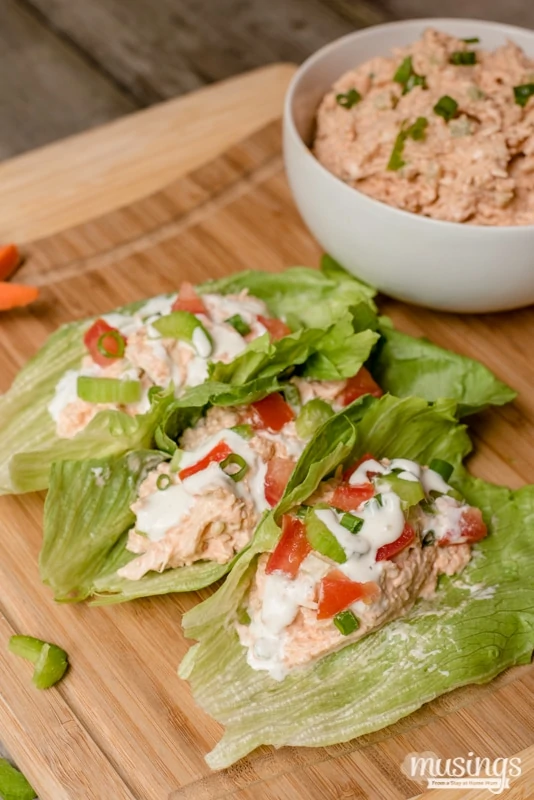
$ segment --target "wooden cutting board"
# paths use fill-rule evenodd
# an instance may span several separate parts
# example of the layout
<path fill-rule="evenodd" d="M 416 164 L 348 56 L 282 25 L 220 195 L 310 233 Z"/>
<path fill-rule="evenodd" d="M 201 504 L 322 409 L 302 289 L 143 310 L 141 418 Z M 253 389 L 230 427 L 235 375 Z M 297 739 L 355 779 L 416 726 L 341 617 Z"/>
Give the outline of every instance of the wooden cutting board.
<path fill-rule="evenodd" d="M 54 604 L 49 590 L 40 584 L 37 567 L 44 495 L 0 498 L 0 674 L 0 736 L 43 800 L 209 800 L 230 795 L 241 800 L 326 800 L 345 797 L 398 800 L 415 796 L 425 788 L 404 776 L 400 766 L 408 753 L 432 750 L 444 758 L 473 753 L 491 758 L 522 755 L 524 774 L 510 798 L 534 795 L 534 720 L 532 699 L 534 668 L 514 668 L 487 687 L 469 687 L 441 698 L 406 720 L 386 730 L 349 743 L 322 749 L 262 749 L 227 771 L 212 774 L 202 758 L 221 735 L 221 727 L 195 706 L 187 685 L 178 679 L 175 669 L 190 645 L 180 633 L 181 614 L 199 601 L 199 594 L 190 594 L 148 599 L 109 608 Z M 291 264 L 317 265 L 321 249 L 305 229 L 292 202 L 282 164 L 278 121 L 154 194 L 72 228 L 30 243 L 20 277 L 42 286 L 41 298 L 31 309 L 4 314 L 1 320 L 4 347 L 0 351 L 0 387 L 5 390 L 22 364 L 59 324 L 157 293 L 174 290 L 183 279 L 198 282 L 246 268 L 278 271 Z M 505 409 L 483 413 L 473 423 L 477 452 L 470 465 L 483 478 L 517 487 L 534 479 L 534 398 L 531 391 L 531 311 L 481 317 L 458 317 L 430 312 L 384 299 L 380 306 L 400 328 L 483 361 L 520 392 L 519 400 Z M 72 666 L 65 680 L 47 692 L 35 691 L 30 681 L 31 667 L 6 653 L 7 637 L 17 631 L 60 644 L 67 650 Z M 427 798 L 464 797 L 475 800 L 494 796 L 477 790 L 469 793 L 425 792 Z"/>

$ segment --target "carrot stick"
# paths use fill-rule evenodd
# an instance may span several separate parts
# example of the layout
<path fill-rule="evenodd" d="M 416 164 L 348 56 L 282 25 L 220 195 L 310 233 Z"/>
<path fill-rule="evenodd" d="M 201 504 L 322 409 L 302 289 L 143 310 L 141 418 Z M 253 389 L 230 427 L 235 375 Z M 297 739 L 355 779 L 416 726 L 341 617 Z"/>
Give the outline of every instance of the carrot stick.
<path fill-rule="evenodd" d="M 25 306 L 33 302 L 38 297 L 38 288 L 29 285 L 15 284 L 7 282 L 0 282 L 0 310 L 6 310 L 20 306 Z"/>
<path fill-rule="evenodd" d="M 18 266 L 21 260 L 19 251 L 16 245 L 12 244 L 9 244 L 4 246 L 0 246 L 0 281 L 5 280 L 11 276 Z"/>

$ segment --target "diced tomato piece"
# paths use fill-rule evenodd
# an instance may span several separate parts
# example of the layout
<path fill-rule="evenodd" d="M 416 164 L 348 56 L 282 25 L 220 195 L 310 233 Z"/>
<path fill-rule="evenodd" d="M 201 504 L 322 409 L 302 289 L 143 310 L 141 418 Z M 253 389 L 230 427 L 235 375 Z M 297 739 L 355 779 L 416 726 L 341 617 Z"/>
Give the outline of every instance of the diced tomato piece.
<path fill-rule="evenodd" d="M 220 463 L 233 452 L 226 442 L 221 441 L 203 458 L 196 464 L 182 470 L 178 473 L 178 477 L 183 480 L 207 468 L 212 463 L 216 462 Z"/>
<path fill-rule="evenodd" d="M 399 537 L 394 542 L 384 545 L 377 550 L 376 561 L 389 560 L 403 550 L 413 542 L 415 538 L 415 533 L 412 527 L 406 522 L 403 531 Z"/>
<path fill-rule="evenodd" d="M 369 453 L 365 453 L 365 454 L 346 470 L 343 474 L 343 480 L 348 482 L 353 473 L 357 470 L 360 465 L 366 461 L 371 460 L 375 460 L 375 456 Z"/>
<path fill-rule="evenodd" d="M 360 583 L 352 581 L 339 570 L 333 570 L 320 580 L 317 619 L 327 619 L 346 609 L 356 601 L 362 600 L 368 605 L 380 597 L 380 590 L 377 584 L 373 582 Z"/>
<path fill-rule="evenodd" d="M 306 536 L 305 527 L 299 519 L 285 514 L 282 518 L 282 534 L 266 565 L 266 573 L 281 572 L 292 578 L 296 577 L 300 565 L 312 549 Z"/>
<path fill-rule="evenodd" d="M 482 512 L 478 508 L 470 507 L 463 511 L 460 520 L 460 528 L 459 535 L 451 531 L 447 531 L 442 538 L 438 540 L 437 544 L 442 547 L 450 545 L 465 543 L 475 543 L 485 538 L 488 532 L 482 516 Z"/>
<path fill-rule="evenodd" d="M 295 416 L 291 407 L 277 391 L 261 400 L 251 404 L 255 417 L 256 427 L 266 428 L 274 432 L 278 432 L 284 427 L 286 423 L 291 422 Z"/>
<path fill-rule="evenodd" d="M 290 334 L 291 330 L 288 325 L 278 318 L 268 318 L 258 314 L 258 320 L 267 330 L 270 335 L 270 338 L 274 341 L 278 340 Z"/>
<path fill-rule="evenodd" d="M 375 381 L 370 373 L 365 367 L 361 367 L 356 375 L 348 379 L 344 388 L 340 396 L 340 401 L 344 407 L 366 394 L 370 394 L 375 397 L 379 398 L 383 395 L 383 391 Z"/>
<path fill-rule="evenodd" d="M 184 281 L 181 285 L 178 297 L 172 306 L 172 311 L 187 311 L 194 314 L 206 314 L 206 308 L 202 300 L 196 291 L 194 287 L 190 282 Z"/>
<path fill-rule="evenodd" d="M 336 489 L 332 498 L 331 505 L 344 511 L 355 511 L 364 502 L 372 498 L 375 492 L 374 487 L 371 483 L 353 486 L 346 483 L 342 483 Z"/>
<path fill-rule="evenodd" d="M 282 496 L 295 465 L 295 460 L 288 458 L 275 457 L 269 460 L 266 472 L 264 493 L 267 502 L 272 508 L 278 503 Z"/>
<path fill-rule="evenodd" d="M 86 332 L 84 336 L 84 343 L 88 350 L 94 362 L 103 367 L 109 366 L 114 359 L 122 357 L 126 343 L 125 337 L 115 328 L 111 326 L 104 320 L 100 318 L 96 320 L 93 324 Z M 100 352 L 98 344 L 101 340 L 101 345 L 109 355 Z"/>

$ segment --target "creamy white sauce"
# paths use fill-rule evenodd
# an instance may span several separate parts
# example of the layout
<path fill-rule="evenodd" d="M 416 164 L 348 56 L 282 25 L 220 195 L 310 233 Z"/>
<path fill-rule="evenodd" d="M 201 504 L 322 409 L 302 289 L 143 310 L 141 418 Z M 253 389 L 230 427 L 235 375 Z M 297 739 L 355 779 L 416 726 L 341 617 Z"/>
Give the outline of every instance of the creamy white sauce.
<path fill-rule="evenodd" d="M 374 459 L 370 459 L 365 461 L 354 471 L 349 480 L 349 485 L 361 485 L 369 482 L 369 479 L 366 473 L 371 472 L 379 474 L 387 474 L 388 468 L 384 466 L 378 461 Z"/>
<path fill-rule="evenodd" d="M 68 370 L 61 378 L 56 386 L 54 397 L 48 404 L 47 408 L 53 420 L 57 423 L 64 408 L 71 403 L 78 400 L 77 389 L 77 382 L 80 372 L 77 370 Z"/>
<path fill-rule="evenodd" d="M 435 499 L 436 514 L 424 514 L 423 535 L 433 530 L 437 542 L 447 534 L 451 544 L 456 539 L 461 539 L 461 519 L 466 507 L 465 505 L 459 505 L 457 501 L 453 498 L 444 495 Z"/>
<path fill-rule="evenodd" d="M 258 298 L 242 293 L 238 295 L 221 295 L 208 293 L 202 295 L 202 300 L 213 321 L 217 323 L 223 322 L 233 316 L 240 315 L 245 322 L 250 325 L 256 324 L 258 315 L 264 316 L 268 316 L 268 311 L 264 302 Z"/>
<path fill-rule="evenodd" d="M 299 438 L 296 432 L 295 424 L 293 421 L 285 424 L 281 431 L 275 433 L 267 430 L 261 430 L 261 437 L 284 445 L 286 449 L 288 457 L 292 457 L 298 459 L 306 446 L 306 442 Z"/>
<path fill-rule="evenodd" d="M 247 662 L 253 669 L 266 671 L 276 680 L 281 680 L 287 675 L 287 669 L 283 663 L 284 648 L 285 642 L 284 631 L 295 619 L 300 606 L 315 608 L 315 586 L 330 569 L 330 565 L 311 553 L 302 563 L 297 577 L 293 580 L 281 573 L 274 573 L 265 576 L 264 590 L 262 598 L 262 606 L 259 614 L 255 615 L 245 630 L 241 629 L 240 634 L 251 646 L 247 648 Z"/>
<path fill-rule="evenodd" d="M 212 346 L 210 341 L 204 330 L 198 326 L 193 332 L 192 339 L 192 344 L 198 355 L 202 358 L 206 359 L 212 354 Z"/>
<path fill-rule="evenodd" d="M 363 525 L 358 534 L 353 534 L 342 526 L 339 521 L 343 515 L 336 512 L 332 509 L 315 509 L 316 515 L 327 527 L 344 550 L 348 560 L 338 568 L 354 582 L 378 581 L 383 567 L 382 562 L 376 562 L 376 555 L 379 548 L 395 541 L 400 537 L 404 528 L 405 520 L 399 496 L 392 492 L 385 492 L 381 495 L 382 505 L 373 499 L 365 503 L 355 514 L 363 520 Z"/>
<path fill-rule="evenodd" d="M 427 495 L 432 491 L 436 491 L 445 494 L 450 491 L 451 487 L 442 477 L 440 474 L 429 468 L 425 468 L 422 472 L 422 477 L 421 482 L 423 486 L 424 490 Z"/>

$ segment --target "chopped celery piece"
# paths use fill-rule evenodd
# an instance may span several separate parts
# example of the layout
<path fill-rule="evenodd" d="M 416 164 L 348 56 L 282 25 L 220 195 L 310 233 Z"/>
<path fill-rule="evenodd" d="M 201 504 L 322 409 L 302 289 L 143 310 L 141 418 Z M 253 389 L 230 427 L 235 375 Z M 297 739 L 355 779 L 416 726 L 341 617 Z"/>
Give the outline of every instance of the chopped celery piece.
<path fill-rule="evenodd" d="M 79 398 L 88 402 L 95 403 L 107 403 L 126 404 L 138 402 L 141 398 L 141 382 L 133 380 L 121 380 L 117 378 L 95 378 L 84 376 L 80 376 L 77 380 L 77 393 Z"/>
<path fill-rule="evenodd" d="M 430 461 L 429 468 L 437 473 L 447 482 L 451 476 L 453 472 L 453 466 L 448 462 L 437 458 L 435 458 Z"/>
<path fill-rule="evenodd" d="M 249 440 L 253 437 L 254 433 L 252 426 L 249 424 L 242 424 L 231 427 L 231 431 L 232 430 L 244 439 Z"/>
<path fill-rule="evenodd" d="M 35 667 L 32 680 L 37 689 L 46 689 L 58 682 L 63 676 L 68 666 L 68 660 L 67 653 L 56 645 L 47 643 L 34 637 L 15 635 L 10 638 L 8 647 L 11 652 L 33 663 Z"/>
<path fill-rule="evenodd" d="M 347 512 L 348 513 L 344 513 L 340 520 L 341 525 L 352 533 L 357 534 L 361 529 L 364 523 L 363 519 L 352 514 Z"/>
<path fill-rule="evenodd" d="M 295 425 L 298 436 L 303 439 L 307 439 L 311 437 L 320 426 L 334 414 L 332 407 L 325 401 L 319 398 L 315 398 L 304 405 L 297 417 Z"/>
<path fill-rule="evenodd" d="M 338 563 L 344 563 L 347 559 L 346 553 L 333 534 L 329 529 L 317 516 L 314 511 L 310 509 L 305 518 L 306 535 L 310 544 L 314 550 Z"/>
<path fill-rule="evenodd" d="M 349 609 L 336 614 L 333 619 L 334 624 L 343 635 L 345 636 L 349 635 L 359 628 L 359 622 L 353 612 Z"/>
<path fill-rule="evenodd" d="M 169 467 L 171 473 L 177 472 L 179 468 L 183 455 L 184 450 L 177 448 L 172 456 Z"/>
<path fill-rule="evenodd" d="M 33 800 L 37 797 L 35 792 L 27 780 L 21 772 L 10 764 L 6 759 L 0 757 L 0 797 L 4 800 Z"/>
<path fill-rule="evenodd" d="M 419 481 L 406 480 L 395 474 L 388 474 L 382 478 L 377 482 L 382 490 L 387 486 L 390 490 L 398 495 L 404 508 L 410 507 L 416 505 L 425 499 L 425 493 Z"/>
<path fill-rule="evenodd" d="M 206 358 L 212 353 L 212 341 L 208 332 L 200 320 L 192 313 L 185 311 L 174 311 L 156 320 L 152 325 L 163 337 L 178 339 L 192 344 L 199 355 Z"/>
<path fill-rule="evenodd" d="M 224 321 L 229 324 L 237 331 L 240 335 L 245 336 L 250 333 L 251 329 L 249 324 L 245 321 L 241 315 L 236 314 Z"/>

